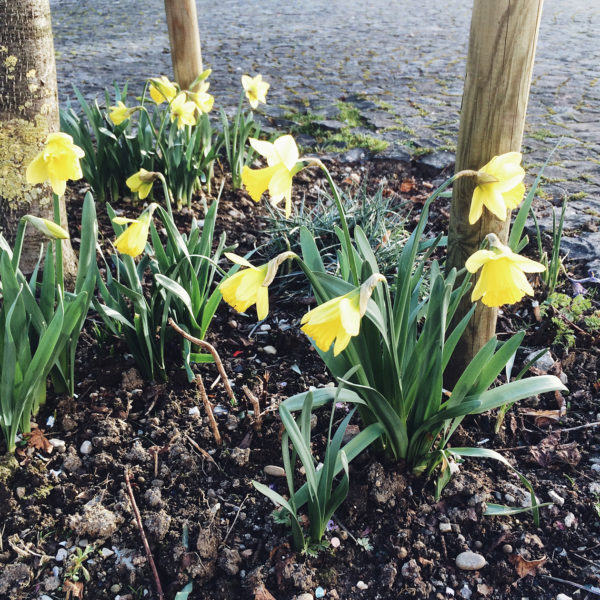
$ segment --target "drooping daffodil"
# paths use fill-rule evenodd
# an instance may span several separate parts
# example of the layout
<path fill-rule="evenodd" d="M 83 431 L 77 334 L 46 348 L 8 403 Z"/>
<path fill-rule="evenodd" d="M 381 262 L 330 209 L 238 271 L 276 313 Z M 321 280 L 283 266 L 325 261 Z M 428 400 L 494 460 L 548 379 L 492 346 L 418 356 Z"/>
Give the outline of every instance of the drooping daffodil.
<path fill-rule="evenodd" d="M 242 269 L 222 281 L 218 288 L 222 295 L 224 300 L 238 312 L 244 312 L 255 303 L 259 321 L 267 317 L 269 309 L 268 287 L 274 278 L 280 265 L 286 260 L 297 256 L 292 252 L 286 252 L 279 255 L 267 263 L 256 267 L 244 258 L 231 253 L 224 253 L 229 260 L 246 268 Z"/>
<path fill-rule="evenodd" d="M 473 224 L 478 221 L 482 214 L 484 206 L 500 220 L 505 221 L 508 211 L 517 207 L 522 200 L 525 192 L 525 187 L 523 183 L 525 172 L 521 165 L 522 154 L 518 152 L 510 152 L 495 157 L 477 172 L 476 180 L 477 184 L 473 194 L 469 216 L 469 223 Z"/>
<path fill-rule="evenodd" d="M 158 177 L 155 172 L 150 172 L 142 168 L 140 170 L 129 177 L 126 181 L 126 185 L 135 193 L 137 192 L 140 199 L 145 199 L 151 191 L 154 182 Z"/>
<path fill-rule="evenodd" d="M 258 74 L 253 78 L 247 75 L 243 75 L 241 79 L 242 85 L 249 103 L 252 109 L 256 109 L 259 103 L 266 103 L 266 95 L 270 86 L 270 84 L 262 80 L 262 75 Z"/>
<path fill-rule="evenodd" d="M 171 123 L 176 120 L 176 122 L 178 129 L 182 129 L 186 125 L 192 126 L 196 124 L 196 118 L 195 114 L 197 107 L 195 103 L 186 99 L 186 94 L 182 92 L 175 97 L 171 102 L 169 107 Z"/>
<path fill-rule="evenodd" d="M 136 109 L 130 109 L 121 101 L 117 101 L 117 105 L 109 107 L 109 117 L 112 122 L 117 126 L 121 125 L 125 120 L 129 119 L 132 113 Z"/>
<path fill-rule="evenodd" d="M 157 104 L 161 104 L 163 102 L 170 102 L 177 96 L 178 90 L 175 84 L 169 80 L 165 75 L 158 78 L 152 78 L 149 80 L 150 84 L 150 96 Z"/>
<path fill-rule="evenodd" d="M 275 205 L 285 198 L 285 214 L 287 219 L 291 214 L 291 203 L 292 181 L 293 176 L 302 169 L 304 165 L 299 159 L 299 152 L 294 138 L 290 135 L 285 135 L 280 137 L 273 143 L 252 138 L 249 139 L 251 146 L 257 153 L 266 158 L 268 166 L 261 169 L 252 169 L 245 165 L 242 171 L 242 181 L 251 197 L 255 202 L 259 202 L 264 192 L 268 190 L 272 204 Z"/>
<path fill-rule="evenodd" d="M 197 111 L 201 114 L 207 114 L 212 110 L 214 103 L 214 97 L 210 94 L 207 93 L 210 85 L 207 81 L 200 82 L 196 91 L 188 91 L 187 94 L 188 98 L 195 104 Z"/>
<path fill-rule="evenodd" d="M 156 205 L 152 204 L 137 219 L 133 219 L 122 217 L 115 217 L 112 222 L 118 225 L 129 225 L 117 238 L 114 245 L 120 253 L 135 257 L 141 254 L 145 248 L 148 236 L 153 213 Z"/>
<path fill-rule="evenodd" d="M 367 310 L 368 303 L 373 291 L 378 283 L 386 279 L 380 274 L 372 274 L 363 284 L 344 295 L 336 297 L 322 304 L 305 314 L 301 320 L 302 330 L 313 340 L 315 345 L 323 352 L 327 352 L 335 341 L 333 350 L 334 356 L 339 355 L 348 345 L 352 337 L 359 335 L 361 320 Z"/>
<path fill-rule="evenodd" d="M 53 221 L 32 215 L 24 215 L 23 220 L 29 223 L 46 236 L 52 239 L 67 239 L 70 237 L 68 232 L 58 224 Z"/>
<path fill-rule="evenodd" d="M 545 271 L 545 267 L 539 263 L 515 253 L 507 246 L 503 245 L 495 234 L 491 233 L 487 237 L 490 249 L 480 250 L 476 252 L 467 259 L 465 266 L 470 273 L 475 273 L 481 268 L 480 274 L 471 296 L 472 301 L 480 300 L 488 307 L 498 307 L 504 304 L 513 304 L 522 299 L 525 294 L 533 296 L 534 292 L 532 287 L 526 278 L 525 273 L 537 273 Z"/>
<path fill-rule="evenodd" d="M 84 151 L 73 143 L 73 138 L 68 134 L 59 132 L 49 134 L 43 150 L 35 157 L 26 169 L 26 181 L 32 185 L 49 181 L 55 194 L 59 196 L 64 194 L 67 180 L 80 180 L 83 176 L 79 160 L 85 156 Z"/>

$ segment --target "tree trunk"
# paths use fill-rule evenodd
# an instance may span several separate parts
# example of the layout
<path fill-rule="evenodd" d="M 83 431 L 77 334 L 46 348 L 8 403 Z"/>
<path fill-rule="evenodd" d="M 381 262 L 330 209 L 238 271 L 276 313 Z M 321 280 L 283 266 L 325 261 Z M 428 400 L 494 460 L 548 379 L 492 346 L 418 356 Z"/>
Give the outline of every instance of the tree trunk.
<path fill-rule="evenodd" d="M 203 72 L 199 31 L 196 6 L 196 0 L 165 0 L 165 7 L 175 79 L 181 88 L 189 90 L 192 82 Z"/>
<path fill-rule="evenodd" d="M 494 156 L 513 151 L 520 151 L 543 0 L 474 0 L 457 151 L 456 171 L 481 168 Z M 481 218 L 473 226 L 469 224 L 468 217 L 474 186 L 473 178 L 465 177 L 457 180 L 454 185 L 448 239 L 448 268 L 463 268 L 468 257 L 478 250 L 482 241 L 488 233 L 495 232 L 503 244 L 507 242 L 510 224 L 510 213 L 503 223 L 485 208 Z M 455 352 L 452 371 L 458 376 L 483 345 L 496 333 L 497 309 L 479 304 Z M 472 306 L 469 293 L 464 299 L 455 318 L 457 323 Z"/>
<path fill-rule="evenodd" d="M 40 150 L 48 134 L 59 130 L 59 122 L 56 71 L 49 0 L 0 0 L 0 231 L 12 245 L 19 219 L 25 214 L 31 214 L 53 220 L 53 198 L 50 184 L 32 186 L 25 181 L 26 168 Z M 41 244 L 46 239 L 32 227 L 28 227 L 26 241 L 23 248 L 21 267 L 23 271 L 30 272 L 37 261 Z M 69 240 L 63 240 L 63 256 L 66 276 L 75 272 L 76 260 Z M 63 227 L 67 228 L 65 204 L 61 198 L 61 219 Z"/>

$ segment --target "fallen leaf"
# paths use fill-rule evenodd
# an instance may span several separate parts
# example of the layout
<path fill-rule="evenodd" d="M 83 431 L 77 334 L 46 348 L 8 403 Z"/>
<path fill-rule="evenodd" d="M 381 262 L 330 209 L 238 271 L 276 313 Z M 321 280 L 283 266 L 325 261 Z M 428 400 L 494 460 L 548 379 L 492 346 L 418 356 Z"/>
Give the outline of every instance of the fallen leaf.
<path fill-rule="evenodd" d="M 560 410 L 530 410 L 520 413 L 526 416 L 530 416 L 534 417 L 535 426 L 542 427 L 559 421 L 564 414 L 564 412 Z"/>
<path fill-rule="evenodd" d="M 272 594 L 266 589 L 264 585 L 261 584 L 253 590 L 254 594 L 254 600 L 276 600 Z"/>
<path fill-rule="evenodd" d="M 482 583 L 477 585 L 477 589 L 478 593 L 485 597 L 489 596 L 493 592 L 493 588 L 486 584 Z"/>
<path fill-rule="evenodd" d="M 554 463 L 558 463 L 567 464 L 571 466 L 575 466 L 581 461 L 581 454 L 578 448 L 577 442 L 572 442 L 568 444 L 559 444 L 560 438 L 560 431 L 556 431 L 542 440 L 537 446 L 533 446 L 529 448 L 530 452 L 537 462 L 543 467 L 548 467 Z"/>
<path fill-rule="evenodd" d="M 49 441 L 44 434 L 44 431 L 38 428 L 35 428 L 29 433 L 23 435 L 27 439 L 28 445 L 44 452 L 48 454 L 52 453 L 53 449 L 52 445 Z"/>
<path fill-rule="evenodd" d="M 538 568 L 542 566 L 547 560 L 547 556 L 536 560 L 528 561 L 518 554 L 513 554 L 508 557 L 509 561 L 513 564 L 520 579 L 530 575 L 535 575 Z"/>
<path fill-rule="evenodd" d="M 69 580 L 65 580 L 63 584 L 63 592 L 66 592 L 65 600 L 69 600 L 72 594 L 73 599 L 83 599 L 83 593 L 84 587 L 83 582 L 73 582 Z"/>
<path fill-rule="evenodd" d="M 412 179 L 407 179 L 403 180 L 400 187 L 400 191 L 403 193 L 407 193 L 411 191 L 415 188 L 415 182 L 414 178 L 410 178 Z"/>

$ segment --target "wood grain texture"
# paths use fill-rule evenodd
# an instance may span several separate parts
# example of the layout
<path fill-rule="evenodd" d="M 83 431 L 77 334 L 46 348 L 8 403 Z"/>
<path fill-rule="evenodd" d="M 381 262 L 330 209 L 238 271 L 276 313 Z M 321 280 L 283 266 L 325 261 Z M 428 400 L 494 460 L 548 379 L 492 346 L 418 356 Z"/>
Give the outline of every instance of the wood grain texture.
<path fill-rule="evenodd" d="M 165 7 L 175 79 L 182 89 L 190 89 L 190 84 L 203 72 L 199 31 L 195 0 L 165 0 Z"/>
<path fill-rule="evenodd" d="M 456 165 L 456 171 L 482 168 L 493 156 L 512 151 L 520 151 L 523 133 L 543 0 L 474 0 L 464 91 L 462 102 Z M 462 268 L 467 258 L 476 251 L 487 234 L 494 231 L 504 244 L 508 238 L 510 215 L 505 222 L 496 219 L 485 207 L 482 218 L 473 226 L 469 225 L 468 217 L 474 185 L 472 178 L 461 178 L 454 184 L 448 242 L 448 268 Z M 463 364 L 467 364 L 480 348 L 495 334 L 497 310 L 485 307 L 480 302 L 457 350 Z M 458 318 L 466 314 L 471 305 L 469 294 L 460 308 Z"/>

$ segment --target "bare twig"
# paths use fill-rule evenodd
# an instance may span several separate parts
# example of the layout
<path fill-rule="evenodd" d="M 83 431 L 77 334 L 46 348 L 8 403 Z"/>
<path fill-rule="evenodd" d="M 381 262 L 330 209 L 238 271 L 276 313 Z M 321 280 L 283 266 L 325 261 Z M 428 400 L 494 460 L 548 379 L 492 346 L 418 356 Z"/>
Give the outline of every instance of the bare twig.
<path fill-rule="evenodd" d="M 140 514 L 134 497 L 128 470 L 126 467 L 124 471 L 124 476 L 129 496 L 143 543 L 147 557 L 151 567 L 155 581 L 159 600 L 164 600 L 164 595 L 158 573 L 156 567 L 144 530 Z"/>
<path fill-rule="evenodd" d="M 557 430 L 557 431 L 564 432 L 569 432 L 592 427 L 598 426 L 600 425 L 600 421 L 596 421 L 596 422 L 587 423 L 579 426 L 572 427 L 570 428 Z"/>
<path fill-rule="evenodd" d="M 547 575 L 541 575 L 545 578 L 557 582 L 569 585 L 600 597 L 600 593 L 583 585 L 563 579 Z"/>
<path fill-rule="evenodd" d="M 231 525 L 227 531 L 225 536 L 222 542 L 221 541 L 221 546 L 225 545 L 228 537 L 233 529 L 235 525 L 240 513 L 243 506 L 250 494 L 247 494 L 240 504 L 238 510 L 234 519 Z"/>
<path fill-rule="evenodd" d="M 262 420 L 262 414 L 260 411 L 260 407 L 259 400 L 247 386 L 243 384 L 242 389 L 244 393 L 252 405 L 254 413 L 254 428 L 257 432 L 261 430 Z"/>
<path fill-rule="evenodd" d="M 203 348 L 211 353 L 224 384 L 226 390 L 231 402 L 236 403 L 235 397 L 222 362 L 215 348 L 209 343 L 194 337 L 190 335 L 178 326 L 171 317 L 168 322 L 171 327 L 183 337 L 194 344 Z"/>
<path fill-rule="evenodd" d="M 219 466 L 211 455 L 205 450 L 201 447 L 188 435 L 184 434 L 186 438 L 190 443 L 201 455 L 203 457 L 213 464 L 220 470 Z"/>
<path fill-rule="evenodd" d="M 220 446 L 222 444 L 222 440 L 221 436 L 219 432 L 218 426 L 213 414 L 212 406 L 208 398 L 202 378 L 200 374 L 198 373 L 195 378 L 198 389 L 206 412 L 208 417 L 211 428 L 212 429 L 216 444 Z"/>

